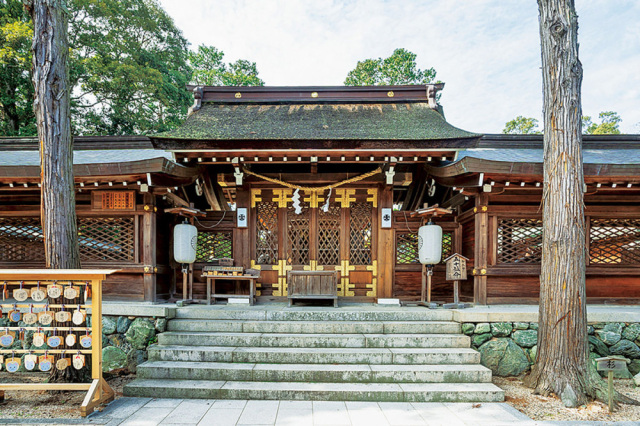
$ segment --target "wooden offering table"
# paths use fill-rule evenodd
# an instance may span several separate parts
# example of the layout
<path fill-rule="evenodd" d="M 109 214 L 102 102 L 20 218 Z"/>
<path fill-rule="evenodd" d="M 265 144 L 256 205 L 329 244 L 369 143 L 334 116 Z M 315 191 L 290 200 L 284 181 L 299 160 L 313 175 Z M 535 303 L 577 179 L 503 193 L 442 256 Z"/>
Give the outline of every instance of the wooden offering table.
<path fill-rule="evenodd" d="M 207 289 L 207 304 L 215 304 L 215 298 L 223 298 L 227 299 L 232 298 L 248 298 L 250 306 L 253 306 L 255 301 L 255 282 L 258 277 L 251 275 L 241 275 L 237 276 L 225 275 L 206 275 Z M 227 293 L 220 293 L 216 292 L 216 281 L 220 280 L 235 281 L 235 286 L 233 294 Z M 242 291 L 242 282 L 248 282 L 248 294 Z"/>
<path fill-rule="evenodd" d="M 337 284 L 339 275 L 339 271 L 288 271 L 287 277 L 288 287 L 288 295 L 289 305 L 291 307 L 294 299 L 333 299 L 334 303 L 334 308 L 338 306 Z"/>

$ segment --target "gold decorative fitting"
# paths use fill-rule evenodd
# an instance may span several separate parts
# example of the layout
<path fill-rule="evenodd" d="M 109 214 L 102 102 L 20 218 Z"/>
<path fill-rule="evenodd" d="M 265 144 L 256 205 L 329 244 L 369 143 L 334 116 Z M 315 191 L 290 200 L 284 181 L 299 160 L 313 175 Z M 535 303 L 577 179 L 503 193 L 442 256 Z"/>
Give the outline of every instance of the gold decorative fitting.
<path fill-rule="evenodd" d="M 478 210 L 477 207 L 474 207 L 473 211 L 475 212 L 473 213 L 477 213 Z"/>
<path fill-rule="evenodd" d="M 158 272 L 158 268 L 156 267 L 154 267 L 154 272 L 157 273 Z"/>
<path fill-rule="evenodd" d="M 482 275 L 485 275 L 487 271 L 485 270 L 487 269 L 481 269 L 481 271 L 480 271 Z"/>
<path fill-rule="evenodd" d="M 152 208 L 148 205 L 145 205 L 144 208 L 145 211 L 148 211 Z"/>
<path fill-rule="evenodd" d="M 238 99 L 242 97 L 242 94 L 240 92 L 236 92 L 234 96 Z"/>
<path fill-rule="evenodd" d="M 154 207 L 154 212 L 157 212 L 158 211 L 157 207 Z"/>
<path fill-rule="evenodd" d="M 316 92 L 312 92 L 311 95 L 312 98 L 316 98 L 318 97 L 318 93 Z"/>
<path fill-rule="evenodd" d="M 393 91 L 388 91 L 387 94 L 388 97 L 393 97 L 395 96 Z"/>
<path fill-rule="evenodd" d="M 146 273 L 150 272 L 150 267 L 146 266 L 144 268 L 144 272 Z"/>
<path fill-rule="evenodd" d="M 488 207 L 486 206 L 482 206 L 482 211 L 484 212 L 488 211 Z"/>
<path fill-rule="evenodd" d="M 472 275 L 476 275 L 477 274 L 477 270 L 475 269 L 472 270 Z"/>

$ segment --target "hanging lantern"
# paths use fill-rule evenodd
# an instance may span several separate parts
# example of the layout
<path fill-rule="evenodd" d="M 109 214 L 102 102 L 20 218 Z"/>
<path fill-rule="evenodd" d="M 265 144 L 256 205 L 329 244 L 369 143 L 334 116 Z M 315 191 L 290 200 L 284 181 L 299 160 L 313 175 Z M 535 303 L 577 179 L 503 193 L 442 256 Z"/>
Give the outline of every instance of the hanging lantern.
<path fill-rule="evenodd" d="M 193 263 L 196 259 L 197 233 L 197 228 L 190 224 L 185 223 L 183 224 L 179 224 L 174 227 L 174 257 L 176 262 L 181 263 Z"/>
<path fill-rule="evenodd" d="M 418 239 L 419 257 L 420 263 L 427 265 L 434 265 L 440 263 L 442 255 L 442 228 L 438 225 L 429 222 L 428 224 L 420 227 L 418 233 Z"/>

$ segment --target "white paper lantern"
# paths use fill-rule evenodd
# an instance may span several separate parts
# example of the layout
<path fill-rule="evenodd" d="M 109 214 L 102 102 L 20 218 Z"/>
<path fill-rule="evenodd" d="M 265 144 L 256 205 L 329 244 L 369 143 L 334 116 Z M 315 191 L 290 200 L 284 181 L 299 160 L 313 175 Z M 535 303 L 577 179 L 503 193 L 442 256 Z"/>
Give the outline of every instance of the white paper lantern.
<path fill-rule="evenodd" d="M 442 229 L 439 225 L 431 224 L 419 227 L 418 236 L 419 259 L 422 264 L 429 265 L 434 265 L 440 263 L 442 255 Z"/>
<path fill-rule="evenodd" d="M 174 257 L 176 262 L 181 263 L 193 263 L 196 259 L 197 233 L 197 229 L 195 226 L 188 224 L 179 224 L 174 227 Z"/>

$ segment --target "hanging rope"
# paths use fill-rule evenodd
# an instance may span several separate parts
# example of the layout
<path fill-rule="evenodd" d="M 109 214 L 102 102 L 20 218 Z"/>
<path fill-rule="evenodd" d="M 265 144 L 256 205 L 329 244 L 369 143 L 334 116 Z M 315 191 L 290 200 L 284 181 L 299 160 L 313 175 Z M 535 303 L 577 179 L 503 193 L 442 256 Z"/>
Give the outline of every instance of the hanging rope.
<path fill-rule="evenodd" d="M 347 184 L 360 181 L 367 178 L 382 172 L 382 168 L 378 166 L 378 168 L 370 172 L 332 184 L 320 187 L 308 187 L 295 185 L 278 179 L 272 178 L 252 172 L 246 168 L 243 168 L 243 172 L 249 175 L 252 175 L 261 179 L 293 189 L 299 189 L 308 192 L 319 192 L 338 187 Z"/>

